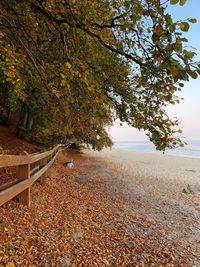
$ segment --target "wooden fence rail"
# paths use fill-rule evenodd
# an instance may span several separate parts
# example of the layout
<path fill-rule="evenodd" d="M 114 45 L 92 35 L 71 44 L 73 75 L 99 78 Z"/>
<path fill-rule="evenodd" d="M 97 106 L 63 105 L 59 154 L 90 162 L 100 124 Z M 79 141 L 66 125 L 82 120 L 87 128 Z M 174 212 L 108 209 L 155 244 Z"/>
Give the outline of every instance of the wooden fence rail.
<path fill-rule="evenodd" d="M 71 144 L 69 143 L 65 145 L 58 145 L 50 150 L 41 153 L 37 153 L 24 156 L 22 155 L 0 155 L 0 168 L 13 167 L 17 167 L 17 179 L 10 182 L 1 186 L 0 187 L 0 206 L 17 196 L 19 197 L 19 201 L 24 204 L 30 207 L 31 201 L 30 196 L 31 190 L 31 186 L 34 182 L 40 178 L 44 177 L 46 172 L 53 163 L 57 157 L 58 153 L 65 149 Z M 30 166 L 34 164 L 34 167 Z"/>

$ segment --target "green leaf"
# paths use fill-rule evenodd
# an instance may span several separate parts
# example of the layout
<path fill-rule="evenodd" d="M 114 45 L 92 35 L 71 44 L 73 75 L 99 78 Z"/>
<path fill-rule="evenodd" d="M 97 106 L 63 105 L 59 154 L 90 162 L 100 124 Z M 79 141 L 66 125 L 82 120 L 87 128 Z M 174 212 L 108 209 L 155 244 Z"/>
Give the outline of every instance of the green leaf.
<path fill-rule="evenodd" d="M 193 58 L 195 54 L 195 52 L 187 51 L 185 49 L 184 53 L 187 58 Z"/>
<path fill-rule="evenodd" d="M 167 23 L 172 24 L 173 22 L 170 14 L 166 14 L 166 19 Z"/>
<path fill-rule="evenodd" d="M 179 3 L 181 6 L 185 5 L 185 4 L 187 0 L 180 0 Z"/>
<path fill-rule="evenodd" d="M 126 11 L 128 11 L 130 7 L 130 1 L 125 1 L 124 4 Z"/>
<path fill-rule="evenodd" d="M 188 73 L 190 76 L 191 77 L 194 79 L 198 78 L 198 74 L 194 71 L 188 70 Z"/>
<path fill-rule="evenodd" d="M 188 42 L 188 39 L 186 38 L 181 38 L 182 42 Z"/>
<path fill-rule="evenodd" d="M 181 79 L 185 81 L 189 81 L 189 78 L 187 74 L 183 72 L 181 74 Z"/>
<path fill-rule="evenodd" d="M 170 71 L 174 78 L 177 77 L 178 77 L 179 73 L 179 69 L 177 67 L 173 66 L 170 68 Z"/>
<path fill-rule="evenodd" d="M 188 20 L 190 21 L 189 22 L 193 23 L 197 23 L 197 19 L 196 18 L 192 18 Z"/>
<path fill-rule="evenodd" d="M 179 83 L 180 88 L 181 87 L 184 87 L 184 84 L 183 83 Z"/>
<path fill-rule="evenodd" d="M 170 4 L 174 5 L 178 3 L 180 1 L 178 0 L 170 0 Z"/>
<path fill-rule="evenodd" d="M 179 22 L 178 24 L 182 31 L 187 32 L 188 31 L 190 26 L 189 23 L 185 22 Z"/>

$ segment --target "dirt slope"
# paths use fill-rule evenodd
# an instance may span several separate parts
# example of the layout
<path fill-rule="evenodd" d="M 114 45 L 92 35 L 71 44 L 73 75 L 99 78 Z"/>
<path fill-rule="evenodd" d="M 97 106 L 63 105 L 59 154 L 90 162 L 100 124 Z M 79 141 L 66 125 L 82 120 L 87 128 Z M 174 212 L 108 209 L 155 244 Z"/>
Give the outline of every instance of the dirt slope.
<path fill-rule="evenodd" d="M 5 154 L 14 155 L 19 155 L 17 154 L 25 155 L 25 153 L 29 153 L 29 154 L 41 151 L 41 147 L 31 144 L 26 141 L 22 139 L 17 138 L 14 134 L 10 132 L 9 128 L 0 125 L 0 155 L 3 151 Z M 0 168 L 0 185 L 2 185 L 15 179 L 16 179 L 16 169 L 15 167 L 5 168 Z"/>
<path fill-rule="evenodd" d="M 24 154 L 24 150 L 25 151 L 28 153 L 33 153 L 39 151 L 40 149 L 38 146 L 31 144 L 26 141 L 22 139 L 17 138 L 14 134 L 10 132 L 9 128 L 5 127 L 0 125 L 0 147 L 6 150 L 7 150 L 7 154 Z"/>

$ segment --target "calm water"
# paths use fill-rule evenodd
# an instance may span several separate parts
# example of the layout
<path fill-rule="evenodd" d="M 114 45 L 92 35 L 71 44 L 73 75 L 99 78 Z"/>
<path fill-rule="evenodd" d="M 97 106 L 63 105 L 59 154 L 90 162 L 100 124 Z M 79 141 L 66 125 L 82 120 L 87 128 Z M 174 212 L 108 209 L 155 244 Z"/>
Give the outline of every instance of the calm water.
<path fill-rule="evenodd" d="M 154 145 L 148 141 L 118 141 L 114 143 L 114 148 L 119 149 L 132 151 L 147 152 L 161 154 L 163 153 L 159 151 L 156 151 Z M 189 140 L 188 139 L 187 144 L 184 148 L 180 148 L 169 150 L 167 150 L 165 154 L 170 155 L 174 155 L 190 157 L 196 157 L 200 158 L 200 140 Z"/>

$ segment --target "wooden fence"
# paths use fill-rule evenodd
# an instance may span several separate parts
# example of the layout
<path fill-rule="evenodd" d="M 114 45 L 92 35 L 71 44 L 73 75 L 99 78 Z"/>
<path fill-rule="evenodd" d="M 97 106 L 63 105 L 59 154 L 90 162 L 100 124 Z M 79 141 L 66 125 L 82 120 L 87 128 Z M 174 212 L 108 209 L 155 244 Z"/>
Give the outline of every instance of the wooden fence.
<path fill-rule="evenodd" d="M 64 145 L 59 145 L 47 151 L 41 153 L 37 153 L 28 155 L 0 155 L 0 168 L 13 167 L 17 167 L 17 179 L 5 184 L 0 187 L 0 206 L 17 196 L 19 197 L 19 201 L 29 207 L 31 202 L 30 196 L 31 190 L 31 186 L 34 182 L 40 178 L 44 180 L 45 173 L 53 163 L 57 157 L 58 153 L 67 148 L 70 144 Z"/>

